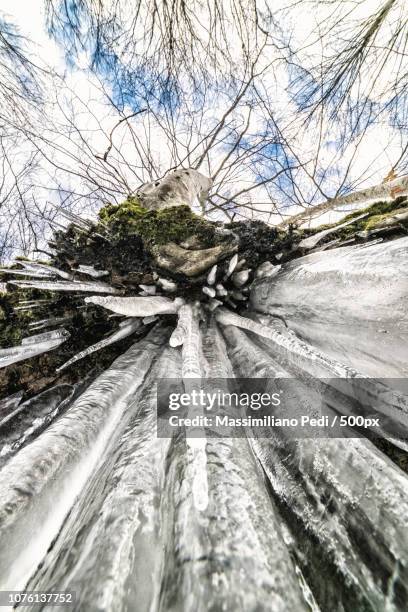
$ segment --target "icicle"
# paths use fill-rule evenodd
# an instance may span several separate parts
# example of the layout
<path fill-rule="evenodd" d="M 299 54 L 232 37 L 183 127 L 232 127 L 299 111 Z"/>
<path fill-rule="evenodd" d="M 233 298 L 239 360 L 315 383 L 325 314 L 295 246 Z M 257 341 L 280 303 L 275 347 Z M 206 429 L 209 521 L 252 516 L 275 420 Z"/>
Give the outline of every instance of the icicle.
<path fill-rule="evenodd" d="M 184 341 L 186 332 L 183 325 L 183 322 L 179 316 L 179 321 L 177 326 L 175 330 L 173 331 L 169 340 L 169 342 L 170 346 L 174 348 L 182 345 Z"/>
<path fill-rule="evenodd" d="M 69 316 L 67 317 L 57 317 L 46 319 L 36 321 L 29 323 L 29 327 L 33 330 L 31 331 L 42 329 L 46 327 L 50 327 L 54 325 L 60 325 L 69 323 L 73 318 Z"/>
<path fill-rule="evenodd" d="M 222 302 L 219 300 L 215 299 L 211 299 L 208 304 L 208 307 L 210 311 L 214 311 L 217 308 L 222 305 Z"/>
<path fill-rule="evenodd" d="M 201 355 L 199 325 L 199 314 L 197 306 L 193 306 L 190 304 L 182 304 L 178 311 L 178 324 L 170 339 L 170 345 L 173 347 L 183 345 L 182 356 L 182 378 L 201 378 L 201 374 L 200 353 Z"/>
<path fill-rule="evenodd" d="M 172 347 L 182 343 L 182 375 L 185 391 L 190 393 L 201 388 L 200 380 L 203 375 L 201 360 L 202 356 L 201 341 L 199 326 L 199 308 L 190 304 L 184 304 L 179 310 L 179 323 L 171 338 Z M 190 464 L 193 502 L 197 511 L 202 512 L 208 507 L 208 484 L 205 430 L 201 427 L 196 427 L 188 432 L 186 439 Z M 191 405 L 188 412 L 188 417 L 200 416 L 203 412 L 202 407 Z"/>
<path fill-rule="evenodd" d="M 41 308 L 45 306 L 45 304 L 49 304 L 53 302 L 53 300 L 38 300 L 37 302 L 33 302 L 33 303 L 15 307 L 14 306 L 13 311 L 25 311 L 37 308 Z"/>
<path fill-rule="evenodd" d="M 18 304 L 27 306 L 36 304 L 41 303 L 49 303 L 54 300 L 48 299 L 40 299 L 36 300 L 20 300 Z"/>
<path fill-rule="evenodd" d="M 278 273 L 282 266 L 280 265 L 273 265 L 270 261 L 266 261 L 260 265 L 257 269 L 255 275 L 256 278 L 272 277 L 274 276 Z"/>
<path fill-rule="evenodd" d="M 21 346 L 28 346 L 33 345 L 44 342 L 47 342 L 51 340 L 69 337 L 69 333 L 64 329 L 54 330 L 26 337 L 22 339 Z"/>
<path fill-rule="evenodd" d="M 2 282 L 0 282 L 0 293 L 7 293 L 7 284 Z"/>
<path fill-rule="evenodd" d="M 144 317 L 142 320 L 143 324 L 146 325 L 150 324 L 158 320 L 158 318 L 156 315 L 152 315 L 150 316 Z"/>
<path fill-rule="evenodd" d="M 190 305 L 189 303 L 181 306 L 178 312 L 178 323 L 170 338 L 169 342 L 170 346 L 175 347 L 181 346 L 189 338 L 189 334 L 198 333 L 196 329 L 198 317 L 197 308 Z M 197 371 L 202 369 L 196 364 L 193 368 L 193 370 Z M 190 342 L 197 342 L 197 338 L 195 336 L 193 340 L 189 339 Z M 190 361 L 190 356 L 188 353 L 187 357 Z M 188 371 L 185 366 L 183 371 Z M 198 373 L 198 377 L 202 376 Z"/>
<path fill-rule="evenodd" d="M 352 247 L 352 248 L 356 250 L 359 249 L 367 248 L 367 247 L 378 244 L 384 241 L 384 238 L 380 237 L 380 238 L 375 239 L 368 242 L 358 244 Z"/>
<path fill-rule="evenodd" d="M 208 274 L 207 279 L 207 281 L 208 285 L 212 285 L 215 283 L 217 270 L 217 264 L 213 266 Z"/>
<path fill-rule="evenodd" d="M 72 275 L 47 264 L 42 264 L 35 262 L 29 262 L 17 260 L 15 263 L 21 265 L 23 268 L 10 269 L 12 268 L 2 268 L 0 271 L 8 274 L 30 276 L 40 278 L 48 278 L 56 275 L 59 276 L 65 280 L 72 280 Z"/>
<path fill-rule="evenodd" d="M 212 298 L 214 298 L 216 294 L 216 292 L 214 288 L 205 286 L 205 287 L 202 288 L 202 292 Z"/>
<path fill-rule="evenodd" d="M 155 295 L 157 290 L 156 285 L 150 285 L 140 284 L 139 286 L 143 291 L 146 295 Z"/>
<path fill-rule="evenodd" d="M 70 336 L 69 332 L 63 329 L 29 337 L 24 339 L 20 346 L 16 346 L 4 349 L 0 349 L 0 367 L 4 367 L 49 351 L 55 348 L 65 341 Z"/>
<path fill-rule="evenodd" d="M 286 336 L 276 329 L 266 326 L 247 318 L 222 308 L 217 310 L 215 314 L 216 320 L 223 325 L 232 325 L 247 330 L 264 338 L 271 339 L 276 345 L 285 349 L 294 355 L 298 355 L 323 366 L 330 373 L 343 378 L 356 377 L 360 378 L 364 376 L 352 368 L 335 360 L 328 357 L 323 353 L 319 352 L 316 348 L 310 345 L 291 334 Z"/>
<path fill-rule="evenodd" d="M 76 281 L 67 282 L 59 281 L 16 281 L 12 280 L 9 284 L 24 288 L 34 288 L 42 290 L 57 291 L 95 292 L 99 293 L 118 294 L 120 291 L 106 284 L 90 282 L 89 283 Z"/>
<path fill-rule="evenodd" d="M 177 297 L 174 301 L 168 298 L 159 296 L 141 297 L 126 297 L 122 298 L 116 297 L 107 297 L 94 296 L 85 298 L 85 302 L 95 304 L 117 313 L 132 317 L 145 317 L 158 314 L 175 314 L 178 310 L 184 301 Z"/>
<path fill-rule="evenodd" d="M 158 277 L 157 279 L 157 283 L 161 286 L 163 290 L 170 292 L 174 292 L 177 288 L 177 284 L 167 279 Z"/>
<path fill-rule="evenodd" d="M 4 269 L 0 269 L 0 272 L 16 276 L 24 276 L 36 278 L 42 278 L 52 276 L 40 272 L 40 271 L 35 272 L 27 269 L 12 269 L 2 268 Z"/>
<path fill-rule="evenodd" d="M 232 276 L 232 281 L 234 285 L 238 288 L 242 287 L 243 285 L 247 283 L 251 269 L 247 269 L 239 272 L 234 273 Z"/>
<path fill-rule="evenodd" d="M 238 262 L 238 254 L 235 254 L 231 259 L 229 263 L 227 271 L 224 277 L 224 280 L 228 278 L 232 274 L 235 269 Z"/>
<path fill-rule="evenodd" d="M 25 263 L 27 262 L 19 262 L 26 268 L 29 270 L 41 272 L 45 275 L 56 275 L 66 280 L 72 280 L 73 276 L 72 275 L 53 266 L 46 264 L 42 264 L 35 262 Z"/>
<path fill-rule="evenodd" d="M 60 230 L 61 230 L 64 232 L 68 231 L 67 230 L 67 226 L 61 224 L 55 221 L 56 220 L 47 219 L 48 224 L 55 229 Z"/>
<path fill-rule="evenodd" d="M 235 300 L 240 301 L 244 301 L 247 299 L 243 294 L 241 291 L 235 290 L 231 294 L 234 299 Z"/>
<path fill-rule="evenodd" d="M 109 272 L 104 270 L 96 270 L 93 266 L 85 265 L 79 265 L 77 269 L 77 271 L 81 273 L 86 274 L 94 278 L 100 278 L 109 274 Z"/>
<path fill-rule="evenodd" d="M 0 419 L 2 419 L 9 416 L 19 405 L 23 396 L 23 391 L 19 391 L 1 400 L 0 401 Z"/>
<path fill-rule="evenodd" d="M 235 270 L 235 272 L 242 270 L 246 263 L 246 259 L 244 258 L 242 259 L 240 259 L 237 264 Z"/>
<path fill-rule="evenodd" d="M 93 227 L 93 223 L 88 220 L 84 219 L 79 216 L 56 205 L 52 203 L 51 204 L 58 212 L 72 223 L 78 227 L 79 229 L 87 231 Z"/>
<path fill-rule="evenodd" d="M 219 283 L 219 284 L 216 285 L 216 294 L 221 297 L 224 297 L 228 295 L 228 291 L 225 289 L 223 285 Z"/>
<path fill-rule="evenodd" d="M 77 361 L 103 348 L 121 340 L 130 335 L 140 328 L 141 324 L 140 319 L 128 319 L 120 323 L 120 329 L 106 338 L 88 347 L 74 356 L 56 370 L 58 372 L 68 367 Z"/>

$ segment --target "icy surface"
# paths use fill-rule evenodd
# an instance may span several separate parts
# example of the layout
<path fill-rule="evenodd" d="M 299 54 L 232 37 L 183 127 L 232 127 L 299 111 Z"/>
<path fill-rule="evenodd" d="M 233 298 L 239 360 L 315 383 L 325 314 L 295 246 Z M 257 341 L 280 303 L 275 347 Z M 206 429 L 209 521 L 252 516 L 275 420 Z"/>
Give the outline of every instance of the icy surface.
<path fill-rule="evenodd" d="M 182 302 L 179 297 L 174 300 L 168 298 L 159 296 L 131 297 L 117 298 L 93 296 L 85 299 L 86 303 L 92 303 L 103 307 L 113 312 L 131 317 L 147 317 L 159 314 L 175 314 L 178 310 Z"/>
<path fill-rule="evenodd" d="M 219 307 L 205 317 L 198 306 L 150 296 L 130 305 L 121 298 L 92 296 L 93 302 L 126 315 L 131 308 L 146 317 L 167 312 L 178 314 L 177 330 L 157 323 L 145 338 L 133 346 L 82 392 L 62 384 L 20 404 L 21 397 L 8 398 L 0 458 L 0 586 L 4 589 L 76 590 L 78 610 L 118 612 L 145 612 L 227 612 L 348 611 L 355 610 L 405 612 L 408 595 L 408 476 L 368 439 L 290 439 L 285 431 L 275 429 L 267 439 L 251 435 L 241 438 L 208 437 L 203 429 L 193 441 L 178 433 L 171 438 L 156 437 L 156 386 L 160 377 L 182 378 L 185 390 L 196 388 L 202 378 L 268 377 L 271 390 L 285 387 L 290 376 L 300 379 L 297 401 L 324 377 L 352 379 L 362 385 L 371 383 L 367 375 L 403 376 L 406 372 L 407 285 L 406 280 L 408 239 L 358 248 L 316 253 L 276 269 L 264 268 L 272 276 L 258 278 L 251 292 L 252 311 L 245 317 Z M 24 349 L 50 340 L 47 332 Z M 119 332 L 133 325 L 123 320 Z"/>
<path fill-rule="evenodd" d="M 75 355 L 65 363 L 57 369 L 58 372 L 68 367 L 74 363 L 99 350 L 123 339 L 134 333 L 141 325 L 140 319 L 130 319 L 121 322 L 119 330 L 118 330 L 106 338 L 101 340 L 95 344 L 88 347 L 79 353 Z"/>
<path fill-rule="evenodd" d="M 252 308 L 258 311 L 281 317 L 292 331 L 331 357 L 370 376 L 407 378 L 408 372 L 407 348 L 408 344 L 408 237 L 364 247 L 344 247 L 325 252 L 317 252 L 284 265 L 275 277 L 256 281 L 252 296 Z"/>
<path fill-rule="evenodd" d="M 55 291 L 89 292 L 112 294 L 116 294 L 121 293 L 116 289 L 106 284 L 93 282 L 67 281 L 15 281 L 13 280 L 8 282 L 15 286 L 23 288 L 34 288 L 42 290 Z"/>
<path fill-rule="evenodd" d="M 64 329 L 60 329 L 24 338 L 22 341 L 20 346 L 15 346 L 8 348 L 0 349 L 0 368 L 5 367 L 18 362 L 38 355 L 54 349 L 67 340 L 69 336 L 69 332 Z"/>

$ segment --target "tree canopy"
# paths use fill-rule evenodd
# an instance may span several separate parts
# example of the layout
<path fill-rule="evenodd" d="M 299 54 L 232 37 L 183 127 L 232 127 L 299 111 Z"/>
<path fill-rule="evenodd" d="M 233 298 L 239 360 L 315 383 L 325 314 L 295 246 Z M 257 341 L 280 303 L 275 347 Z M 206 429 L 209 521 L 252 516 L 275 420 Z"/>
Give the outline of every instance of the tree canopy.
<path fill-rule="evenodd" d="M 37 32 L 25 32 L 15 15 L 4 15 L 0 21 L 0 152 L 2 167 L 0 190 L 0 255 L 5 260 L 12 252 L 27 253 L 42 246 L 50 224 L 59 224 L 59 207 L 91 216 L 103 205 L 119 203 L 136 193 L 141 184 L 164 176 L 171 169 L 192 167 L 212 178 L 214 186 L 199 213 L 223 221 L 255 217 L 274 224 L 303 209 L 362 187 L 379 183 L 390 171 L 405 174 L 407 166 L 407 20 L 408 10 L 403 0 L 311 1 L 183 0 L 36 0 L 34 10 L 43 10 L 43 27 L 49 46 L 38 47 Z"/>

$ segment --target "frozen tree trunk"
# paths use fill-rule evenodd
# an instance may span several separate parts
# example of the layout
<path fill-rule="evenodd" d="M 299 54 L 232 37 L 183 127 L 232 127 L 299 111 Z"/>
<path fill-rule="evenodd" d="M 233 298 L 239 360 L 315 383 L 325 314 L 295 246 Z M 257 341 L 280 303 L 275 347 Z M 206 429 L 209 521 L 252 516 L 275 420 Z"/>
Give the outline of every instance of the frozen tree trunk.
<path fill-rule="evenodd" d="M 331 210 L 347 210 L 347 208 L 343 208 L 351 205 L 360 208 L 366 207 L 375 202 L 387 200 L 391 200 L 398 196 L 408 194 L 408 174 L 389 181 L 385 181 L 381 184 L 330 200 L 309 208 L 309 209 L 291 217 L 280 225 L 287 226 L 289 223 L 303 225 Z"/>
<path fill-rule="evenodd" d="M 192 207 L 195 201 L 200 202 L 204 202 L 212 185 L 212 180 L 203 175 L 193 168 L 181 169 L 170 173 L 161 179 L 144 185 L 137 191 L 137 195 L 143 206 L 151 210 L 157 210 L 175 206 L 186 205 Z"/>

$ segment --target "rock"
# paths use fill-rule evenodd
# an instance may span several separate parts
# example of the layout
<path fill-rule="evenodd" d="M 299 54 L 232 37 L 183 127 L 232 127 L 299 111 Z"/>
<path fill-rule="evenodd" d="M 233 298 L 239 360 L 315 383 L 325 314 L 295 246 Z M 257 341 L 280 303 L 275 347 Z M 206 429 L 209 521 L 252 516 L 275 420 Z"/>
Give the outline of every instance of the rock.
<path fill-rule="evenodd" d="M 173 273 L 180 273 L 190 277 L 198 276 L 216 263 L 237 250 L 237 246 L 235 242 L 227 242 L 211 248 L 194 250 L 188 250 L 174 243 L 169 243 L 155 248 L 154 253 L 156 264 L 163 269 Z"/>

